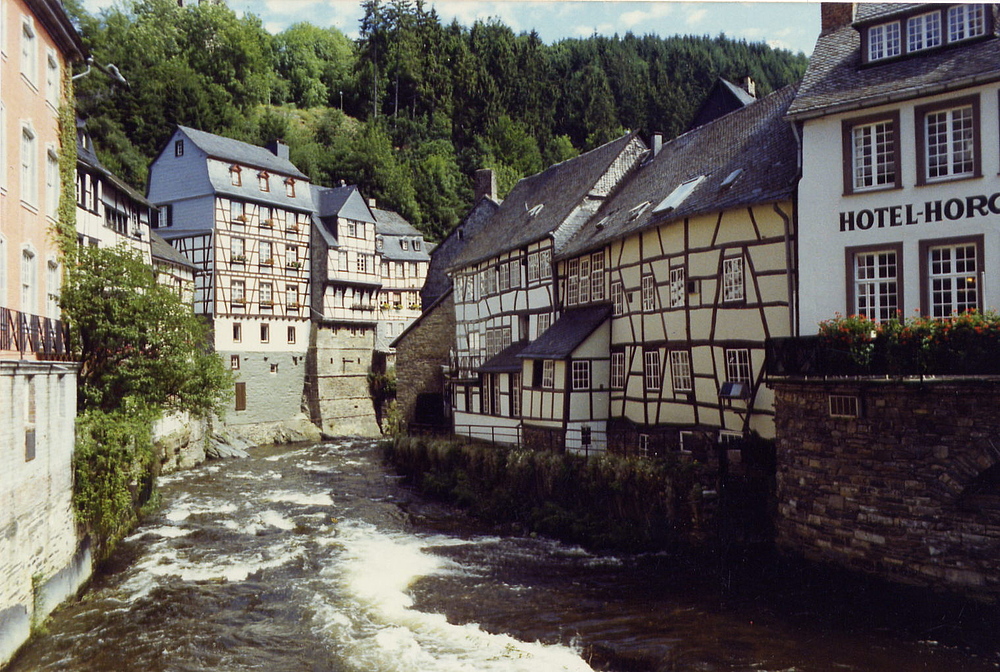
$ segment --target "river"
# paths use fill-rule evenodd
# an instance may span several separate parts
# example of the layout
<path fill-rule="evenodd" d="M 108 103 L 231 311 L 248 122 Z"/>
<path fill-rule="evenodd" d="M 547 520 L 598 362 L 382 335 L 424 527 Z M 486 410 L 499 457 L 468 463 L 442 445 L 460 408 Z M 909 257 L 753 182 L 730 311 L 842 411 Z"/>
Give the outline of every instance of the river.
<path fill-rule="evenodd" d="M 856 612 L 832 605 L 846 601 L 806 593 L 774 601 L 759 590 L 720 586 L 717 574 L 658 555 L 619 557 L 594 554 L 546 539 L 492 534 L 450 508 L 424 501 L 399 484 L 372 441 L 347 439 L 306 446 L 255 448 L 250 459 L 217 462 L 161 479 L 162 507 L 129 538 L 83 598 L 60 609 L 11 666 L 10 672 L 65 670 L 73 672 L 342 672 L 539 672 L 602 670 L 698 671 L 747 670 L 785 672 L 975 671 L 1000 669 L 997 652 L 942 641 L 934 634 L 963 628 L 960 621 L 893 628 L 867 605 Z"/>

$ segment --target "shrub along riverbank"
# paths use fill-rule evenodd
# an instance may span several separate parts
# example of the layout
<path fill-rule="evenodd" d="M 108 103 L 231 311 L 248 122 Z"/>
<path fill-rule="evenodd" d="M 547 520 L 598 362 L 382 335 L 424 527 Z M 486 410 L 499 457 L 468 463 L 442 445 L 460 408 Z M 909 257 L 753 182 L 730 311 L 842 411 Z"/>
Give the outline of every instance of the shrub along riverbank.
<path fill-rule="evenodd" d="M 401 437 L 385 445 L 386 458 L 421 494 L 459 505 L 484 522 L 537 533 L 596 549 L 636 552 L 698 544 L 706 538 L 714 502 L 704 499 L 703 491 L 715 488 L 715 470 L 695 461 L 672 456 L 655 460 L 641 457 L 606 454 L 588 458 L 577 455 L 519 449 L 452 439 Z"/>

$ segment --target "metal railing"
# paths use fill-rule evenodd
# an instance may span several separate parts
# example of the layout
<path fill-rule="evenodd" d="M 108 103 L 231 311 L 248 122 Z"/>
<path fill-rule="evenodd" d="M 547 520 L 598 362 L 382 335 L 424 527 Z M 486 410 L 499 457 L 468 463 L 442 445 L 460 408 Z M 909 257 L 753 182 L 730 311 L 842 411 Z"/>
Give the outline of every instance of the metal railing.
<path fill-rule="evenodd" d="M 536 447 L 579 454 L 587 456 L 601 454 L 607 451 L 608 443 L 607 431 L 585 428 L 573 427 L 560 434 L 552 434 L 550 442 L 543 440 L 532 442 L 538 444 Z M 529 442 L 525 440 L 525 434 L 535 430 L 544 431 L 545 427 L 503 426 L 481 424 L 459 423 L 454 425 L 454 434 L 480 440 L 517 447 L 525 447 Z"/>
<path fill-rule="evenodd" d="M 0 307 L 0 351 L 18 351 L 23 358 L 25 353 L 32 353 L 40 360 L 67 360 L 71 358 L 68 345 L 68 334 L 66 326 L 62 321 Z"/>

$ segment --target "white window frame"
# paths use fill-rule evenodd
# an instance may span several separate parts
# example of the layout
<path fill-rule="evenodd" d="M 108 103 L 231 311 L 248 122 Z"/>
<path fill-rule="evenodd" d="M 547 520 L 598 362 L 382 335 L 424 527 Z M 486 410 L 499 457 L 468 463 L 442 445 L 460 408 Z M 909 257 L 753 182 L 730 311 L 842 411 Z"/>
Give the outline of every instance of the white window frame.
<path fill-rule="evenodd" d="M 550 359 L 543 360 L 542 389 L 553 389 L 555 380 L 555 361 Z"/>
<path fill-rule="evenodd" d="M 591 255 L 591 299 L 596 302 L 605 300 L 605 288 L 604 275 L 605 261 L 603 252 L 598 252 Z"/>
<path fill-rule="evenodd" d="M 550 279 L 552 275 L 551 260 L 551 249 L 544 249 L 539 252 L 539 277 L 543 280 Z"/>
<path fill-rule="evenodd" d="M 914 52 L 941 46 L 943 39 L 941 11 L 934 11 L 911 17 L 907 20 L 907 52 Z"/>
<path fill-rule="evenodd" d="M 47 49 L 45 65 L 46 67 L 46 101 L 55 109 L 59 108 L 61 93 L 61 70 L 56 51 L 51 48 Z"/>
<path fill-rule="evenodd" d="M 590 299 L 590 282 L 591 266 L 589 257 L 584 257 L 579 260 L 579 279 L 578 286 L 579 298 L 578 303 L 589 303 Z"/>
<path fill-rule="evenodd" d="M 979 261 L 978 243 L 969 241 L 943 245 L 932 245 L 927 248 L 927 298 L 930 317 L 946 317 L 973 309 L 979 309 Z"/>
<path fill-rule="evenodd" d="M 230 241 L 231 263 L 246 263 L 246 248 L 245 239 L 240 237 L 231 237 Z"/>
<path fill-rule="evenodd" d="M 658 349 L 644 350 L 643 356 L 644 366 L 644 387 L 646 391 L 659 391 L 662 383 L 662 373 L 660 367 L 660 353 Z"/>
<path fill-rule="evenodd" d="M 643 312 L 652 312 L 656 309 L 655 284 L 654 275 L 650 274 L 644 274 L 641 279 L 641 286 L 642 308 Z"/>
<path fill-rule="evenodd" d="M 744 256 L 739 256 L 724 258 L 723 263 L 723 302 L 733 302 L 745 300 L 745 289 Z"/>
<path fill-rule="evenodd" d="M 532 253 L 528 255 L 527 280 L 529 284 L 540 280 L 539 253 Z"/>
<path fill-rule="evenodd" d="M 871 26 L 868 30 L 868 61 L 875 61 L 899 56 L 902 52 L 902 43 L 901 28 L 899 20 Z"/>
<path fill-rule="evenodd" d="M 684 393 L 693 391 L 693 380 L 690 357 L 690 353 L 685 350 L 669 351 L 669 357 L 672 387 L 675 393 Z"/>
<path fill-rule="evenodd" d="M 33 315 L 37 313 L 37 266 L 38 256 L 34 249 L 29 246 L 23 246 L 21 252 L 21 308 L 22 312 Z"/>
<path fill-rule="evenodd" d="M 743 348 L 725 349 L 726 381 L 729 382 L 740 383 L 748 385 L 752 385 L 753 379 L 753 374 L 749 348 Z"/>
<path fill-rule="evenodd" d="M 567 266 L 566 305 L 571 306 L 577 304 L 580 298 L 579 289 L 579 259 L 573 259 L 568 262 Z"/>
<path fill-rule="evenodd" d="M 21 71 L 26 80 L 30 83 L 32 87 L 37 88 L 38 81 L 39 53 L 38 49 L 39 39 L 32 16 L 23 16 L 21 26 Z"/>
<path fill-rule="evenodd" d="M 21 130 L 21 200 L 32 207 L 38 207 L 38 167 L 37 136 L 30 124 L 22 124 Z"/>
<path fill-rule="evenodd" d="M 572 390 L 577 391 L 589 390 L 591 378 L 591 363 L 588 359 L 583 361 L 573 360 L 571 368 L 571 378 Z"/>
<path fill-rule="evenodd" d="M 625 352 L 612 352 L 610 356 L 610 385 L 612 390 L 619 390 L 624 389 L 625 381 Z"/>
<path fill-rule="evenodd" d="M 537 317 L 536 338 L 540 337 L 543 334 L 551 327 L 551 313 L 539 313 Z"/>
<path fill-rule="evenodd" d="M 977 146 L 976 137 L 977 131 L 976 126 L 977 120 L 974 106 L 970 104 L 929 111 L 923 116 L 924 154 L 925 179 L 928 183 L 975 175 Z M 938 139 L 932 143 L 932 129 L 935 125 L 934 136 Z"/>
<path fill-rule="evenodd" d="M 670 304 L 671 308 L 677 308 L 684 307 L 686 303 L 686 287 L 685 268 L 681 266 L 670 268 Z"/>
<path fill-rule="evenodd" d="M 851 130 L 852 164 L 852 191 L 863 191 L 894 187 L 897 182 L 896 152 L 895 148 L 896 138 L 895 119 L 889 118 L 853 126 Z"/>
<path fill-rule="evenodd" d="M 983 4 L 959 4 L 948 8 L 947 25 L 948 41 L 953 42 L 969 39 L 985 34 L 985 20 Z"/>
<path fill-rule="evenodd" d="M 290 308 L 301 305 L 300 303 L 298 285 L 288 284 L 286 287 L 286 307 Z"/>
<path fill-rule="evenodd" d="M 613 308 L 613 315 L 617 316 L 624 315 L 626 311 L 626 305 L 624 287 L 622 281 L 613 281 L 610 286 L 610 291 Z"/>
<path fill-rule="evenodd" d="M 854 252 L 852 263 L 852 278 L 854 284 L 852 314 L 863 315 L 871 319 L 882 321 L 890 319 L 895 316 L 900 308 L 900 257 L 898 250 L 884 248 Z"/>
<path fill-rule="evenodd" d="M 242 280 L 231 280 L 231 304 L 246 304 L 246 283 Z"/>
<path fill-rule="evenodd" d="M 273 284 L 269 282 L 262 282 L 260 285 L 260 295 L 259 299 L 260 303 L 263 307 L 273 306 Z"/>

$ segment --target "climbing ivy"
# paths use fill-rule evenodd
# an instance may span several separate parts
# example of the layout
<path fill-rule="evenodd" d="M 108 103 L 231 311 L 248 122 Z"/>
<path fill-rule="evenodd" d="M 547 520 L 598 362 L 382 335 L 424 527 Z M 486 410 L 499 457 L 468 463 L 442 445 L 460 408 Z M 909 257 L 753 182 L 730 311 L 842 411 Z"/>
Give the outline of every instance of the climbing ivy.
<path fill-rule="evenodd" d="M 63 78 L 65 96 L 58 112 L 60 142 L 59 159 L 59 170 L 61 185 L 56 224 L 53 233 L 60 256 L 64 262 L 72 258 L 77 247 L 76 222 L 76 168 L 77 164 L 76 113 L 72 68 L 65 68 Z"/>

